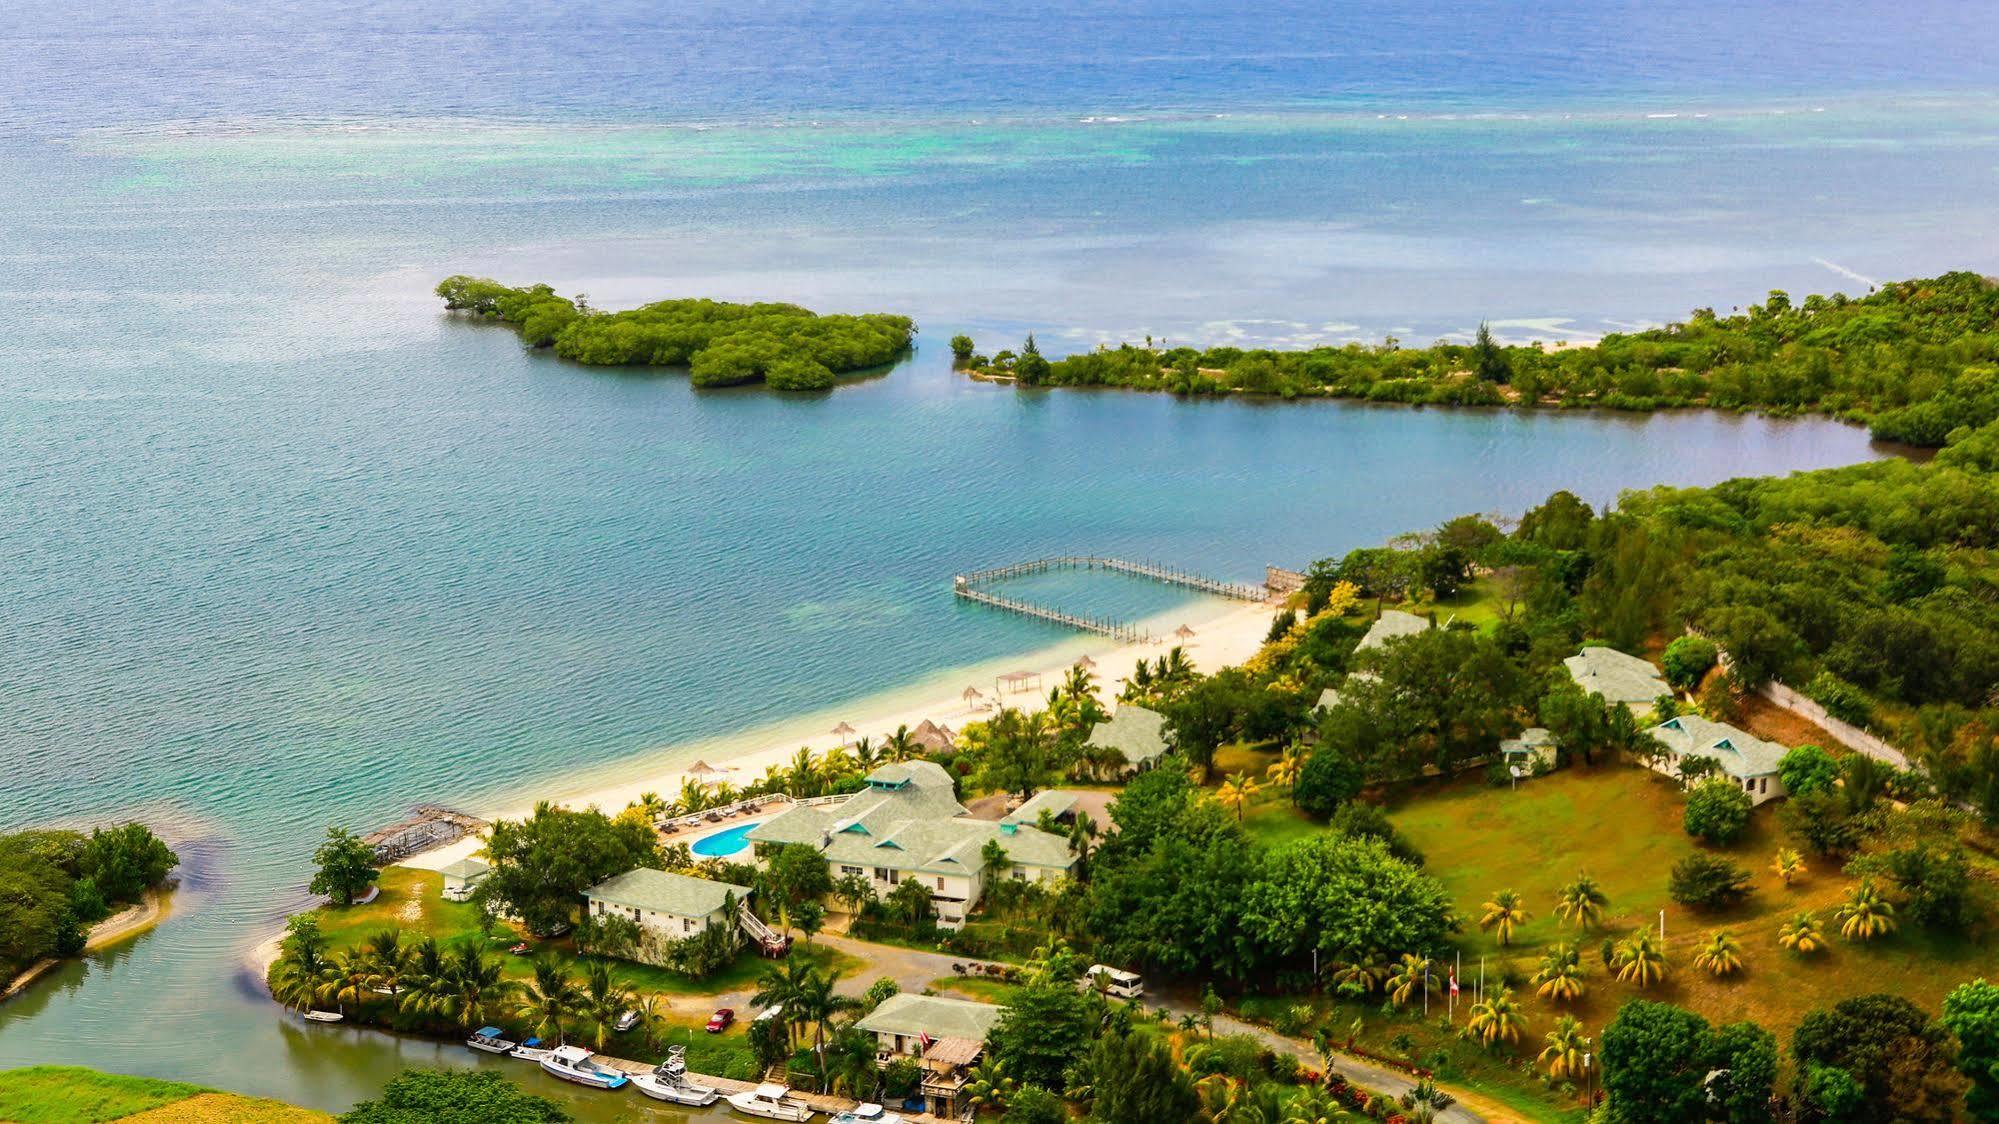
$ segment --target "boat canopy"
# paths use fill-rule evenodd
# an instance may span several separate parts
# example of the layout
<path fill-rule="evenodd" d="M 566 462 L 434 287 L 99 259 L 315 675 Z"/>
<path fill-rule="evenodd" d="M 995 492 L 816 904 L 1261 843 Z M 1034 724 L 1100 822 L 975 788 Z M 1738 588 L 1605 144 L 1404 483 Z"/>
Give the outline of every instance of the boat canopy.
<path fill-rule="evenodd" d="M 756 1088 L 755 1094 L 759 1099 L 779 1100 L 785 1098 L 789 1093 L 789 1089 L 786 1085 L 774 1083 L 763 1083 Z"/>
<path fill-rule="evenodd" d="M 486 1026 L 479 1029 L 476 1033 L 476 1037 L 489 1038 L 498 1038 L 502 1037 L 504 1032 L 501 1028 L 493 1026 Z"/>

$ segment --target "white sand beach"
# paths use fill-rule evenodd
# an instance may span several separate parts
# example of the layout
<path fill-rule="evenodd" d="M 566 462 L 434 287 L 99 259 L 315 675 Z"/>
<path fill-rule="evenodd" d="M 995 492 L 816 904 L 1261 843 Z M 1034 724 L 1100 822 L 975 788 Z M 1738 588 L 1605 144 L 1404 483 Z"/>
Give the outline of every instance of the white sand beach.
<path fill-rule="evenodd" d="M 1102 637 L 1080 636 L 1032 653 L 949 670 L 903 688 L 733 734 L 664 748 L 655 756 L 610 765 L 580 782 L 571 774 L 566 788 L 538 787 L 473 811 L 487 818 L 519 818 L 542 799 L 573 807 L 595 806 L 608 812 L 620 810 L 648 791 L 672 800 L 692 766 L 702 762 L 721 771 L 702 778 L 711 783 L 743 784 L 759 778 L 770 765 L 790 761 L 802 746 L 820 753 L 861 736 L 881 740 L 900 726 L 917 727 L 925 718 L 957 730 L 967 722 L 990 717 L 998 700 L 1011 707 L 1038 709 L 1069 667 L 1085 656 L 1095 661 L 1101 696 L 1110 703 L 1139 659 L 1154 660 L 1178 643 L 1198 670 L 1209 672 L 1244 661 L 1260 648 L 1277 609 L 1271 605 L 1203 601 L 1143 622 L 1147 631 L 1166 638 L 1158 643 L 1123 644 Z M 467 840 L 403 860 L 403 864 L 436 870 L 478 849 L 478 840 Z M 1039 687 L 999 695 L 999 677 L 1019 670 L 1039 675 Z M 1171 633 L 1183 624 L 1194 630 L 1194 636 L 1176 640 Z M 976 687 L 983 697 L 969 704 L 962 695 L 967 687 Z M 831 732 L 842 723 L 854 728 L 850 736 Z"/>

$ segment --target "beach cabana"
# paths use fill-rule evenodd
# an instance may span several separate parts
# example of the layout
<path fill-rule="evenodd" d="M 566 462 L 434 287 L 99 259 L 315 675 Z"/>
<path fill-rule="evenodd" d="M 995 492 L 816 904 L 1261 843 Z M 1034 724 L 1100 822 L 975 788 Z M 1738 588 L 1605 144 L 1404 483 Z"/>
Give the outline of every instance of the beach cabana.
<path fill-rule="evenodd" d="M 469 900 L 473 892 L 490 872 L 490 864 L 468 856 L 443 867 L 440 872 L 443 880 L 442 896 L 447 901 L 462 902 Z"/>
<path fill-rule="evenodd" d="M 950 748 L 955 742 L 955 734 L 950 728 L 925 718 L 912 732 L 911 740 L 928 752 L 939 752 Z"/>
<path fill-rule="evenodd" d="M 1173 635 L 1177 638 L 1184 640 L 1193 638 L 1197 633 L 1187 625 L 1183 623 L 1173 631 Z"/>
<path fill-rule="evenodd" d="M 996 677 L 996 692 L 1002 696 L 1008 692 L 1019 693 L 1033 692 L 1038 693 L 1041 685 L 1041 678 L 1038 673 L 1027 671 L 1015 671 Z"/>
<path fill-rule="evenodd" d="M 855 728 L 843 720 L 830 731 L 833 735 L 841 737 L 843 746 L 847 744 L 847 740 L 857 732 Z"/>

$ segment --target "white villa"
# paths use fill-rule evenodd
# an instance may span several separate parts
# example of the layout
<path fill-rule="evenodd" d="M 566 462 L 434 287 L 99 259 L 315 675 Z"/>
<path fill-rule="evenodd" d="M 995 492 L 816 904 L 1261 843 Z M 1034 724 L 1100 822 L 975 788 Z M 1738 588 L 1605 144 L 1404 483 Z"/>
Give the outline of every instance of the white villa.
<path fill-rule="evenodd" d="M 1694 715 L 1680 715 L 1647 731 L 1665 750 L 1651 767 L 1656 771 L 1679 780 L 1681 761 L 1691 757 L 1707 757 L 1719 764 L 1719 774 L 1740 785 L 1756 805 L 1786 794 L 1776 768 L 1787 750 L 1782 745 L 1754 737 L 1730 725 Z"/>
<path fill-rule="evenodd" d="M 640 926 L 641 942 L 634 959 L 658 958 L 660 943 L 686 940 L 713 926 L 734 924 L 724 909 L 729 898 L 741 904 L 752 894 L 749 888 L 648 868 L 637 868 L 598 884 L 585 891 L 587 915 L 593 919 L 617 916 L 628 917 Z"/>
<path fill-rule="evenodd" d="M 928 1113 L 945 1118 L 955 1117 L 956 1101 L 968 1080 L 968 1072 L 983 1052 L 984 1041 L 1001 1017 L 1002 1007 L 963 999 L 903 993 L 886 998 L 875 1010 L 857 1022 L 856 1028 L 877 1037 L 877 1064 L 884 1067 L 903 1057 L 920 1059 L 923 1071 L 920 1088 Z"/>
<path fill-rule="evenodd" d="M 1356 646 L 1356 652 L 1383 647 L 1388 641 L 1428 631 L 1432 623 L 1426 618 L 1400 610 L 1384 610 L 1370 626 Z"/>
<path fill-rule="evenodd" d="M 1549 730 L 1542 727 L 1532 727 L 1525 730 L 1517 737 L 1501 740 L 1500 745 L 1502 760 L 1509 765 L 1520 765 L 1530 773 L 1553 769 L 1557 761 L 1557 742 Z"/>
<path fill-rule="evenodd" d="M 1661 695 L 1672 694 L 1671 689 L 1657 668 L 1648 661 L 1608 647 L 1587 646 L 1577 655 L 1564 659 L 1564 665 L 1573 680 L 1585 691 L 1599 696 L 1609 703 L 1624 705 L 1638 715 L 1649 711 Z"/>
<path fill-rule="evenodd" d="M 928 890 L 939 925 L 960 927 L 981 898 L 988 876 L 984 848 L 997 841 L 1009 863 L 1004 876 L 1020 881 L 1052 881 L 1070 876 L 1076 861 L 1066 840 L 1025 823 L 974 819 L 955 798 L 952 780 L 942 767 L 924 760 L 880 766 L 865 778 L 867 787 L 836 803 L 799 804 L 751 829 L 747 837 L 754 844 L 807 844 L 823 852 L 835 882 L 851 874 L 868 878 L 879 896 L 888 896 L 902 881 L 916 879 Z"/>
<path fill-rule="evenodd" d="M 1109 719 L 1094 726 L 1086 740 L 1088 746 L 1118 751 L 1126 760 L 1125 775 L 1133 775 L 1151 767 L 1169 749 L 1165 733 L 1165 717 L 1157 712 L 1135 704 L 1123 703 Z"/>

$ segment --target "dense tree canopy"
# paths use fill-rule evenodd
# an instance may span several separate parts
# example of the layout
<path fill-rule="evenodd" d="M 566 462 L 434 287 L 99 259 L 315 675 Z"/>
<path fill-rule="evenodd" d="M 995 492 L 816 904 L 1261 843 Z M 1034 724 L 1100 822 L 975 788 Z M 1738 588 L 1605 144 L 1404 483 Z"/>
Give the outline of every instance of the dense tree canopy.
<path fill-rule="evenodd" d="M 593 809 L 577 811 L 542 803 L 523 821 L 500 820 L 493 823 L 486 850 L 493 869 L 477 890 L 482 900 L 502 903 L 511 908 L 534 933 L 550 933 L 573 921 L 584 890 L 616 874 L 658 862 L 656 838 L 646 822 L 623 817 L 614 820 Z"/>
<path fill-rule="evenodd" d="M 574 1118 L 552 1100 L 525 1092 L 497 1071 L 408 1069 L 389 1080 L 378 1099 L 361 1102 L 338 1118 L 342 1124 L 559 1124 Z"/>
<path fill-rule="evenodd" d="M 835 385 L 836 375 L 884 365 L 903 355 L 916 329 L 908 318 L 886 314 L 818 315 L 795 305 L 774 303 L 741 304 L 699 299 L 667 300 L 620 312 L 602 312 L 560 296 L 545 284 L 516 289 L 488 279 L 457 275 L 440 282 L 436 290 L 450 309 L 467 311 L 514 325 L 531 347 L 552 347 L 560 357 L 591 365 L 686 365 L 696 387 L 728 386 L 759 381 L 778 390 L 825 390 Z"/>
<path fill-rule="evenodd" d="M 48 956 L 73 956 L 83 949 L 88 926 L 106 916 L 113 907 L 136 901 L 146 890 L 163 885 L 180 859 L 143 824 L 130 823 L 107 829 L 94 829 L 88 837 L 72 831 L 30 831 L 0 836 L 0 975 L 6 975 Z"/>

